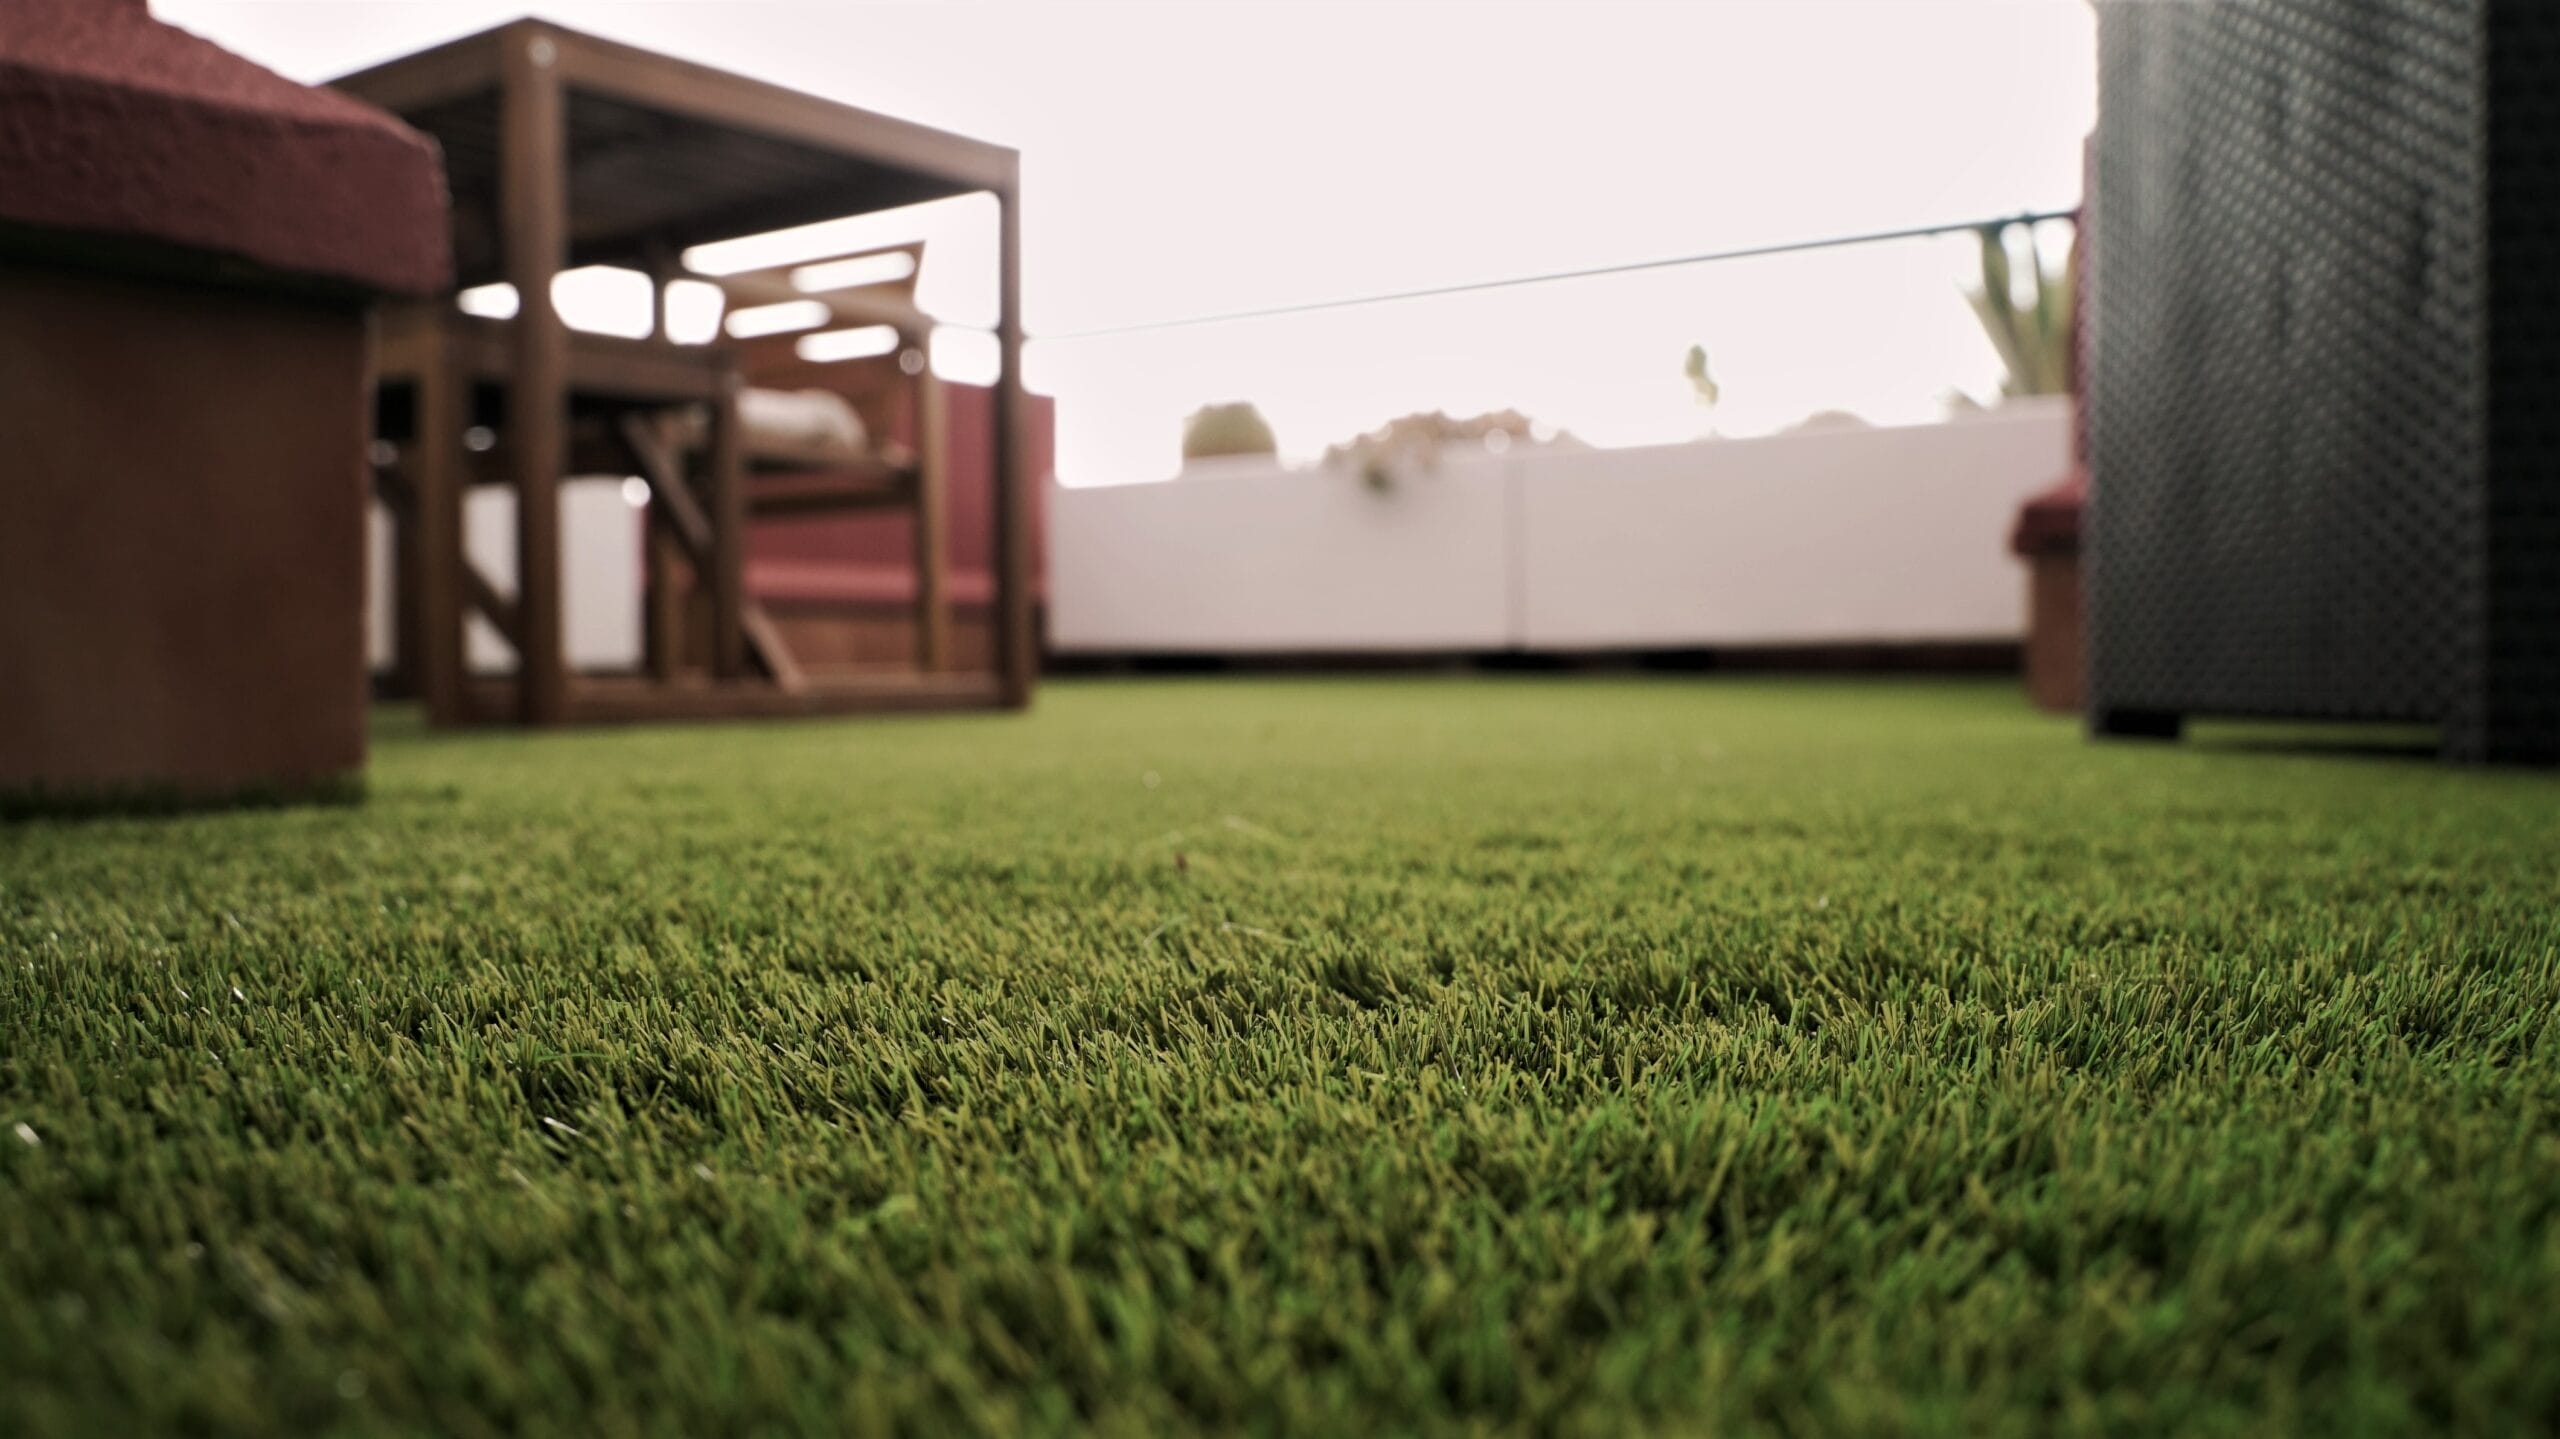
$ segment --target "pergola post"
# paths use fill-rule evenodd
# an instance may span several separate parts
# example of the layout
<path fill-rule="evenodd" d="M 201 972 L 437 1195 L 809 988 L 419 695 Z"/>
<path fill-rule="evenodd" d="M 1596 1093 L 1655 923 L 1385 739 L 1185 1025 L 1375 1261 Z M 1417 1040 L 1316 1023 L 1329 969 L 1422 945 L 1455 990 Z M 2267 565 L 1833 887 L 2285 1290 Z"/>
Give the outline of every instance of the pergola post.
<path fill-rule="evenodd" d="M 1000 215 L 999 265 L 1000 315 L 997 331 L 1001 369 L 996 385 L 993 446 L 994 634 L 1000 703 L 1016 710 L 1028 706 L 1036 678 L 1037 661 L 1031 592 L 1033 567 L 1031 515 L 1036 478 L 1028 473 L 1028 404 L 1021 377 L 1020 194 L 1018 168 L 995 193 Z"/>
<path fill-rule="evenodd" d="M 916 652 L 918 669 L 929 674 L 943 670 L 948 662 L 950 621 L 947 588 L 947 494 L 950 470 L 949 404 L 944 382 L 931 371 L 929 356 L 916 375 L 912 392 L 915 405 L 918 460 L 917 501 L 913 524 L 913 556 L 917 618 Z"/>
<path fill-rule="evenodd" d="M 565 385 L 568 334 L 552 300 L 552 282 L 566 258 L 565 108 L 555 41 L 537 26 L 508 33 L 502 67 L 503 266 L 518 298 L 506 428 L 516 501 L 517 605 L 520 631 L 517 709 L 525 724 L 556 724 L 565 717 L 567 676 L 563 647 L 559 485 L 567 457 Z"/>
<path fill-rule="evenodd" d="M 744 482 L 744 444 L 739 409 L 740 379 L 733 370 L 725 375 L 721 395 L 713 405 L 705 461 L 706 492 L 702 498 L 711 515 L 710 595 L 712 672 L 720 680 L 737 680 L 748 674 L 745 628 L 744 560 L 748 518 Z"/>
<path fill-rule="evenodd" d="M 467 717 L 465 623 L 461 590 L 464 555 L 461 439 L 467 422 L 470 382 L 450 357 L 441 328 L 429 328 L 418 339 L 420 362 L 413 382 L 415 447 L 409 470 L 409 513 L 401 518 L 415 556 L 415 580 L 404 587 L 415 600 L 416 617 L 409 629 L 417 644 L 410 661 L 431 722 L 443 727 L 459 724 Z"/>
<path fill-rule="evenodd" d="M 667 501 L 654 495 L 649 502 L 653 511 L 646 526 L 644 565 L 644 658 L 650 678 L 662 684 L 675 679 L 682 648 L 684 594 L 678 583 L 683 567 L 680 540 L 661 512 Z M 649 338 L 662 341 L 671 339 L 673 282 L 682 274 L 677 256 L 663 243 L 648 247 L 646 271 L 653 287 Z"/>

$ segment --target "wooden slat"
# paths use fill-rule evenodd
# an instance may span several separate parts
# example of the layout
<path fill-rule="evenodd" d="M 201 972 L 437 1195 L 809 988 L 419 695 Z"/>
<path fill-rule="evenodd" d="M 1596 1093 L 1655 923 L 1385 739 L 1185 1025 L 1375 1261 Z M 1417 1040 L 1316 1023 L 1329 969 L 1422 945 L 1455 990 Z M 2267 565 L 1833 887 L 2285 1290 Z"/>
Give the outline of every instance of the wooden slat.
<path fill-rule="evenodd" d="M 650 515 L 668 525 L 698 565 L 706 559 L 712 547 L 711 523 L 683 480 L 680 458 L 646 417 L 636 412 L 621 417 L 620 430 L 643 481 L 651 487 Z"/>
<path fill-rule="evenodd" d="M 396 458 L 392 463 L 371 466 L 375 497 L 383 506 L 391 532 L 390 572 L 383 587 L 390 597 L 392 651 L 385 690 L 391 697 L 414 697 L 421 693 L 420 655 L 423 639 L 418 589 L 423 567 L 416 513 L 417 499 L 414 486 Z"/>
<path fill-rule="evenodd" d="M 518 297 L 507 413 L 515 469 L 521 720 L 530 725 L 552 725 L 565 717 L 568 678 L 562 636 L 562 592 L 558 491 L 567 455 L 566 421 L 568 333 L 552 302 L 552 281 L 566 260 L 566 136 L 558 49 L 546 27 L 518 26 L 504 33 L 501 61 L 503 133 L 501 165 L 505 268 Z"/>
<path fill-rule="evenodd" d="M 569 387 L 581 393 L 640 403 L 671 403 L 716 400 L 729 365 L 714 348 L 583 332 L 567 332 L 564 343 L 564 377 Z M 482 378 L 499 379 L 513 374 L 515 356 L 523 342 L 518 333 L 523 311 L 514 319 L 503 320 L 455 314 L 449 322 L 455 351 L 465 365 Z"/>
<path fill-rule="evenodd" d="M 405 517 L 415 502 L 414 488 L 400 461 L 395 459 L 392 463 L 372 465 L 371 472 L 376 498 L 391 512 L 395 520 Z"/>
<path fill-rule="evenodd" d="M 451 334 L 442 319 L 451 307 L 446 299 L 418 302 L 386 303 L 377 309 L 374 325 L 373 353 L 377 382 L 413 381 L 432 366 L 444 363 L 452 347 Z"/>
<path fill-rule="evenodd" d="M 673 680 L 679 672 L 682 653 L 685 582 L 681 543 L 666 524 L 654 524 L 649 527 L 645 553 L 645 657 L 651 675 L 661 683 Z"/>
<path fill-rule="evenodd" d="M 756 474 L 747 483 L 749 512 L 756 517 L 776 517 L 904 507 L 916 502 L 920 483 L 915 469 L 894 469 L 884 465 L 855 468 Z"/>
<path fill-rule="evenodd" d="M 1020 709 L 1031 702 L 1038 662 L 1031 593 L 1033 562 L 1029 507 L 1035 498 L 1025 439 L 1029 425 L 1029 406 L 1021 382 L 1021 233 L 1019 196 L 1009 184 L 1000 195 L 1000 372 L 995 399 L 993 462 L 996 662 L 1005 705 Z"/>
<path fill-rule="evenodd" d="M 940 671 L 948 664 L 950 627 L 947 576 L 947 502 L 950 446 L 948 397 L 944 384 L 927 366 L 916 376 L 917 436 L 919 456 L 912 535 L 916 591 L 918 668 L 928 672 Z"/>
<path fill-rule="evenodd" d="M 467 95 L 494 90 L 498 82 L 495 48 L 506 40 L 509 26 L 464 37 L 329 81 L 331 87 L 398 114 L 411 115 Z"/>
<path fill-rule="evenodd" d="M 645 641 L 647 665 L 653 678 L 662 684 L 675 680 L 684 645 L 686 582 L 700 576 L 702 558 L 709 549 L 709 524 L 683 483 L 679 459 L 649 418 L 635 411 L 620 417 L 619 427 L 634 464 L 651 493 L 648 514 Z"/>
<path fill-rule="evenodd" d="M 680 237 L 714 217 L 744 208 L 783 204 L 843 214 L 850 199 L 891 177 L 891 173 L 789 140 L 725 128 L 584 93 L 570 97 L 573 184 L 583 198 L 570 236 L 572 251 L 645 242 L 655 236 Z M 628 113 L 640 122 L 622 137 L 599 131 L 596 117 L 609 111 Z"/>
<path fill-rule="evenodd" d="M 1015 153 L 1005 148 L 722 71 L 555 27 L 547 27 L 560 43 L 570 81 L 579 88 L 734 128 L 784 137 L 842 154 L 946 180 L 963 189 L 990 189 L 1012 181 Z"/>
<path fill-rule="evenodd" d="M 919 342 L 928 339 L 935 322 L 926 312 L 902 300 L 864 293 L 861 289 L 814 293 L 797 288 L 787 276 L 801 265 L 768 270 L 707 277 L 725 293 L 733 309 L 812 300 L 827 307 L 839 326 L 887 325 L 897 330 L 904 341 Z"/>
<path fill-rule="evenodd" d="M 807 192 L 757 198 L 737 206 L 684 217 L 682 224 L 668 223 L 658 234 L 684 247 L 879 211 L 970 192 L 972 187 L 892 170 L 879 170 L 859 185 L 839 182 Z M 600 237 L 572 249 L 576 265 L 637 265 L 645 237 L 637 234 L 627 237 Z"/>
<path fill-rule="evenodd" d="M 632 400 L 706 400 L 716 398 L 720 382 L 728 367 L 724 359 L 710 347 L 679 345 L 663 339 L 644 340 L 574 331 L 568 360 L 570 383 L 579 391 Z"/>
<path fill-rule="evenodd" d="M 683 606 L 683 562 L 680 542 L 664 523 L 649 524 L 644 544 L 644 660 L 651 677 L 661 684 L 673 681 L 679 672 L 682 652 Z M 646 246 L 644 270 L 652 282 L 651 326 L 648 339 L 665 339 L 671 332 L 673 282 L 681 273 L 681 265 L 671 248 L 659 242 Z M 635 414 L 623 416 L 625 424 L 640 424 L 642 418 Z"/>
<path fill-rule="evenodd" d="M 661 242 L 651 242 L 646 245 L 642 271 L 650 278 L 652 289 L 650 327 L 646 339 L 652 341 L 665 340 L 671 332 L 672 306 L 672 281 L 682 277 L 682 267 L 671 247 Z"/>
<path fill-rule="evenodd" d="M 417 605 L 417 682 L 432 724 L 447 726 L 465 721 L 463 619 L 459 571 L 463 561 L 462 520 L 461 434 L 465 421 L 465 381 L 446 360 L 439 344 L 421 339 L 410 353 L 415 400 L 415 431 L 409 456 L 416 577 L 410 588 Z"/>
<path fill-rule="evenodd" d="M 633 462 L 651 493 L 653 567 L 662 567 L 669 583 L 652 580 L 650 623 L 653 673 L 666 680 L 675 672 L 672 657 L 681 649 L 682 605 L 672 583 L 674 553 L 657 548 L 661 536 L 688 551 L 697 577 L 717 561 L 719 548 L 714 521 L 702 510 L 684 482 L 679 458 L 648 419 L 636 413 L 624 416 L 620 425 Z M 806 679 L 781 632 L 761 604 L 744 595 L 742 574 L 738 613 L 743 654 L 787 690 L 799 687 Z"/>
<path fill-rule="evenodd" d="M 786 690 L 777 685 L 703 682 L 654 683 L 643 680 L 581 679 L 573 689 L 570 714 L 576 721 L 597 723 L 735 719 L 859 713 L 882 713 L 998 707 L 1004 702 L 996 677 L 985 673 L 948 673 L 933 675 L 840 677 L 812 677 L 802 689 Z"/>
<path fill-rule="evenodd" d="M 805 690 L 808 684 L 807 676 L 792 654 L 777 624 L 760 604 L 748 600 L 742 607 L 741 620 L 748 646 L 761 668 L 783 691 L 795 693 Z"/>
<path fill-rule="evenodd" d="M 709 518 L 711 544 L 706 566 L 712 609 L 711 667 L 716 678 L 733 679 L 746 674 L 744 563 L 747 517 L 744 489 L 743 431 L 735 385 L 714 404 L 709 441 L 704 456 L 704 499 Z"/>
<path fill-rule="evenodd" d="M 525 646 L 518 606 L 500 591 L 475 564 L 465 557 L 461 565 L 463 591 L 472 608 L 476 609 L 520 656 Z"/>
<path fill-rule="evenodd" d="M 505 189 L 505 127 L 483 95 L 502 91 L 508 59 L 536 39 L 554 47 L 565 86 L 582 202 L 565 235 L 570 263 L 634 263 L 653 240 L 683 245 L 1009 185 L 1019 172 L 1013 150 L 537 21 L 524 20 L 340 78 L 339 88 L 391 110 L 433 134 L 444 147 L 453 196 L 456 262 L 466 285 L 507 276 L 485 196 Z M 617 123 L 617 109 L 648 123 Z"/>
<path fill-rule="evenodd" d="M 516 676 L 471 675 L 462 692 L 463 723 L 475 725 L 513 725 L 519 722 L 521 710 L 520 689 Z"/>

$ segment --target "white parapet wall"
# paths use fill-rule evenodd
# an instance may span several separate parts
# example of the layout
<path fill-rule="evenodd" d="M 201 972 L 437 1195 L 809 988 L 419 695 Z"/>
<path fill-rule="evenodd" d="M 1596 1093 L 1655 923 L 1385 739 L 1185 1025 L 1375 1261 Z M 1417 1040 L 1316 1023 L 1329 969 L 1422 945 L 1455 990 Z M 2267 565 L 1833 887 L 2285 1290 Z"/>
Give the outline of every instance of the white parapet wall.
<path fill-rule="evenodd" d="M 1169 483 L 1051 491 L 1050 641 L 1060 653 L 1208 653 L 1589 650 L 1722 646 L 2013 641 L 2023 632 L 2023 579 L 2004 542 L 2018 504 L 2068 468 L 2069 403 L 2036 399 L 1945 424 L 1816 432 L 1628 450 L 1529 450 L 1449 459 L 1378 494 L 1349 472 L 1244 461 L 1213 462 Z"/>
<path fill-rule="evenodd" d="M 641 572 L 643 514 L 626 502 L 620 478 L 576 478 L 561 485 L 561 512 L 564 651 L 571 667 L 593 673 L 636 670 L 642 651 Z M 503 593 L 513 593 L 515 571 L 513 495 L 502 487 L 482 487 L 468 493 L 465 505 L 466 553 Z M 394 648 L 391 590 L 392 540 L 389 522 L 377 502 L 370 513 L 367 636 L 370 665 L 378 671 L 389 667 Z M 467 619 L 466 661 L 476 673 L 504 673 L 513 669 L 513 652 L 496 630 L 474 613 Z"/>
<path fill-rule="evenodd" d="M 1381 494 L 1344 469 L 1285 469 L 1274 463 L 1239 459 L 1205 462 L 1172 482 L 1050 491 L 1049 639 L 1063 653 L 1377 652 L 1500 649 L 1512 642 L 1511 469 L 1501 456 L 1451 458 Z"/>
<path fill-rule="evenodd" d="M 1535 650 L 2009 641 L 2024 633 L 2024 579 L 2005 542 L 2019 504 L 2068 470 L 2070 410 L 2067 400 L 2015 401 L 1991 413 L 1938 424 L 1815 432 L 1629 450 L 1526 454 L 1519 464 L 1520 647 Z"/>

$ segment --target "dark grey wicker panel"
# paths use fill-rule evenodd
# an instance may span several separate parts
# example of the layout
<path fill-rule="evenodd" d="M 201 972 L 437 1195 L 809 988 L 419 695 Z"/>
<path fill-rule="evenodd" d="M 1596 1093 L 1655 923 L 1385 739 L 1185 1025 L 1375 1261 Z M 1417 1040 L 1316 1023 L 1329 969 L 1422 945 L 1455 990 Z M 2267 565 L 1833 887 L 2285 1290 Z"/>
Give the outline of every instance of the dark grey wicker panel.
<path fill-rule="evenodd" d="M 2452 748 L 2468 757 L 2560 761 L 2560 7 L 2545 0 L 2502 0 L 2493 8 L 2488 67 L 2490 417 L 2484 564 L 2478 600 L 2477 685 L 2456 705 L 2448 731 Z"/>
<path fill-rule="evenodd" d="M 2229 3 L 2113 3 L 2101 11 L 2101 122 L 2093 175 L 2091 696 L 2097 710 L 2445 721 L 2475 670 L 2468 599 L 2478 586 L 2485 436 L 2485 5 L 2436 0 L 2395 3 L 2234 0 Z"/>

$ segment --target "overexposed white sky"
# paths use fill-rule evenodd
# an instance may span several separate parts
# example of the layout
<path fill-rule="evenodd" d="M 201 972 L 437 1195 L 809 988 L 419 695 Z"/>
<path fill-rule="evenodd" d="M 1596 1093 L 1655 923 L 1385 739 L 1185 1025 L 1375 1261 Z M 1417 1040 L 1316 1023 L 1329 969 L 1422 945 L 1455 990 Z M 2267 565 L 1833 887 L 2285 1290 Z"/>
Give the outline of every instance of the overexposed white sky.
<path fill-rule="evenodd" d="M 1975 265 L 1968 238 L 1920 241 L 1109 338 L 1050 338 L 1103 327 L 2073 205 L 2079 193 L 2081 141 L 2094 119 L 2093 21 L 2081 0 L 1701 0 L 1697 3 L 985 3 L 825 4 L 738 0 L 153 0 L 154 13 L 300 80 L 319 80 L 532 12 L 574 27 L 1016 147 L 1024 154 L 1026 379 L 1059 398 L 1059 470 L 1069 484 L 1158 479 L 1176 469 L 1181 416 L 1207 400 L 1253 399 L 1295 458 L 1414 408 L 1516 408 L 1600 444 L 1763 432 L 1831 407 L 1890 423 L 1934 419 L 1949 389 L 1991 395 L 2000 370 L 1957 291 Z M 930 236 L 923 302 L 958 325 L 990 320 L 991 207 L 959 201 L 836 238 Z M 1695 406 L 1680 363 L 1691 342 L 1706 344 L 1725 398 L 1712 417 Z M 965 336 L 955 335 L 949 364 L 967 368 Z"/>

